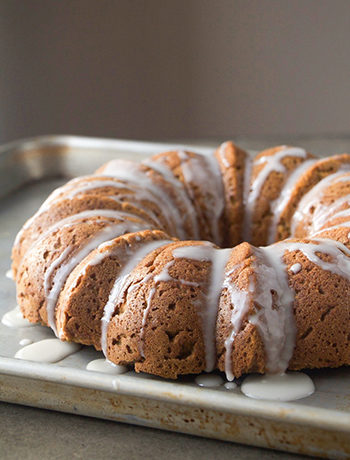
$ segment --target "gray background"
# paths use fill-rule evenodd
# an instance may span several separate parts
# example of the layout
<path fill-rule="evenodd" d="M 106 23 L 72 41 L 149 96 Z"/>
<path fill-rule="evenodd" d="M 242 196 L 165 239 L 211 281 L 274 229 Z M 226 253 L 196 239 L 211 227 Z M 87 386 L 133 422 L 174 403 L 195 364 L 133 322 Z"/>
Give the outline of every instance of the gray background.
<path fill-rule="evenodd" d="M 0 142 L 43 133 L 64 133 L 142 139 L 187 138 L 221 138 L 242 136 L 280 135 L 289 138 L 302 134 L 349 135 L 350 81 L 350 1 L 346 0 L 126 0 L 1 0 L 0 8 Z"/>

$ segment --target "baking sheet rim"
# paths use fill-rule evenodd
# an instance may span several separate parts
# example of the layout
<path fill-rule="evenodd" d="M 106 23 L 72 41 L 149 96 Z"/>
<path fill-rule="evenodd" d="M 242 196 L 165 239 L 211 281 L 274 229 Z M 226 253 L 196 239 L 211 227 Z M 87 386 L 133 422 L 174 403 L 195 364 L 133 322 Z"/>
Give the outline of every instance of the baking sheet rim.
<path fill-rule="evenodd" d="M 25 378 L 35 379 L 59 384 L 133 396 L 200 408 L 221 411 L 229 413 L 247 415 L 284 421 L 295 424 L 341 432 L 350 433 L 350 414 L 334 409 L 328 409 L 317 407 L 307 407 L 292 403 L 284 403 L 273 401 L 265 401 L 251 400 L 240 394 L 217 391 L 186 385 L 179 390 L 179 383 L 138 378 L 131 376 L 114 376 L 49 364 L 43 364 L 9 358 L 0 357 L 0 373 Z M 41 136 L 21 141 L 16 141 L 0 147 L 0 154 L 16 149 L 44 148 L 51 144 L 59 147 L 96 149 L 103 146 L 113 152 L 116 148 L 129 150 L 136 154 L 134 148 L 137 144 L 140 155 L 145 152 L 145 147 L 163 149 L 175 148 L 174 144 L 155 143 L 149 142 L 91 138 L 76 136 Z M 202 147 L 192 145 L 193 150 Z M 113 382 L 118 383 L 114 389 Z M 213 147 L 205 149 L 213 151 Z"/>
<path fill-rule="evenodd" d="M 338 431 L 350 432 L 350 415 L 338 410 L 310 407 L 301 407 L 300 405 L 286 402 L 259 400 L 250 399 L 240 394 L 210 390 L 187 385 L 178 390 L 178 382 L 174 382 L 145 379 L 124 375 L 111 375 L 54 365 L 0 357 L 0 373 L 21 377 L 49 381 L 55 383 L 74 386 L 144 398 L 148 398 L 208 409 L 253 416 L 268 418 L 282 418 L 284 421 Z M 139 388 L 142 381 L 142 389 Z"/>

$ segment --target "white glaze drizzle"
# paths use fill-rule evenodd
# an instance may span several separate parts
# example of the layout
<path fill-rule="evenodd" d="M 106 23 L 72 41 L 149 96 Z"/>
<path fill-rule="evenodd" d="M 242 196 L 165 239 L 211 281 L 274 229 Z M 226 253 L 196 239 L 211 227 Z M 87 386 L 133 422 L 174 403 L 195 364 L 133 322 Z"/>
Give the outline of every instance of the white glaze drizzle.
<path fill-rule="evenodd" d="M 148 190 L 139 188 L 136 183 L 130 183 L 130 181 L 121 181 L 119 182 L 117 178 L 109 177 L 105 175 L 97 176 L 92 175 L 90 176 L 81 176 L 70 181 L 66 184 L 54 191 L 41 206 L 34 216 L 26 222 L 22 230 L 26 229 L 30 226 L 34 219 L 49 209 L 51 205 L 59 199 L 72 199 L 78 195 L 86 191 L 107 187 L 112 187 L 118 190 L 123 188 L 129 191 L 136 200 L 147 200 L 156 204 L 157 208 L 159 203 L 156 197 Z M 121 196 L 120 191 L 116 196 L 111 195 L 107 197 L 121 203 L 123 202 L 120 198 L 128 196 L 130 200 L 131 195 L 123 193 Z M 151 209 L 147 209 L 147 214 L 159 225 L 161 225 L 159 219 Z M 16 239 L 18 244 L 21 235 L 17 235 Z"/>
<path fill-rule="evenodd" d="M 75 343 L 69 342 L 64 342 L 56 338 L 52 339 L 47 339 L 27 345 L 22 348 L 15 353 L 15 358 L 20 359 L 38 362 L 49 363 L 53 363 L 57 362 L 78 351 L 81 347 L 81 345 Z"/>
<path fill-rule="evenodd" d="M 328 205 L 324 205 L 320 203 L 316 206 L 313 216 L 311 225 L 310 226 L 309 233 L 315 233 L 322 229 L 324 225 L 330 226 L 329 224 L 337 218 L 346 217 L 350 216 L 350 212 L 349 208 L 350 202 L 350 195 L 346 195 L 336 200 L 332 203 Z M 348 208 L 339 210 L 344 204 Z"/>
<path fill-rule="evenodd" d="M 302 267 L 300 263 L 296 263 L 292 265 L 289 270 L 294 274 L 296 274 L 300 272 Z"/>
<path fill-rule="evenodd" d="M 23 229 L 28 229 L 32 222 L 39 216 L 48 210 L 55 201 L 60 198 L 71 199 L 81 192 L 96 188 L 101 188 L 106 186 L 121 187 L 126 187 L 126 185 L 115 181 L 108 180 L 108 176 L 105 181 L 101 180 L 101 177 L 97 176 L 81 176 L 71 180 L 62 186 L 54 190 L 49 196 L 43 203 L 35 214 L 24 224 Z M 84 179 L 89 179 L 89 181 L 84 181 Z M 72 189 L 70 193 L 69 194 L 69 189 Z M 104 174 L 102 177 L 105 178 Z M 16 238 L 18 238 L 18 234 Z"/>
<path fill-rule="evenodd" d="M 143 280 L 137 283 L 130 287 L 129 292 L 136 288 L 142 283 L 149 281 L 152 277 L 155 284 L 150 290 L 147 297 L 146 303 L 146 307 L 143 311 L 142 323 L 140 333 L 140 345 L 139 347 L 141 356 L 145 358 L 144 350 L 145 332 L 145 328 L 150 310 L 152 305 L 152 301 L 154 296 L 157 291 L 156 286 L 159 282 L 166 282 L 173 281 L 178 283 L 179 282 L 184 285 L 197 287 L 200 285 L 195 282 L 186 280 L 179 278 L 173 278 L 169 273 L 169 268 L 173 265 L 175 261 L 173 260 L 167 263 L 159 274 L 153 276 L 152 274 L 147 275 Z"/>
<path fill-rule="evenodd" d="M 101 187 L 106 186 L 112 186 L 117 187 L 118 183 L 116 182 L 108 181 L 108 177 L 106 181 L 101 180 L 101 177 L 93 175 L 89 175 L 87 176 L 82 176 L 72 179 L 62 186 L 54 190 L 43 203 L 38 210 L 34 215 L 33 218 L 37 217 L 49 209 L 52 204 L 59 199 L 70 199 L 83 191 Z M 28 220 L 24 227 L 28 228 Z M 96 184 L 96 188 L 94 185 L 89 186 L 89 184 Z M 103 181 L 107 185 L 101 185 Z M 103 178 L 106 176 L 102 176 Z"/>
<path fill-rule="evenodd" d="M 98 265 L 106 258 L 111 256 L 118 251 L 118 248 L 113 248 L 114 240 L 108 240 L 101 244 L 96 248 L 96 252 L 90 260 L 86 260 L 87 258 L 81 262 L 81 266 L 79 272 L 75 274 L 75 278 L 70 287 L 68 292 L 66 292 L 66 297 L 69 298 L 72 292 L 76 288 L 81 277 L 85 275 L 88 269 L 92 266 Z M 62 339 L 64 336 L 64 332 L 62 328 L 63 324 L 58 320 L 57 328 L 59 337 Z M 128 245 L 125 249 L 127 257 L 130 252 Z M 140 240 L 135 237 L 135 238 L 138 242 Z"/>
<path fill-rule="evenodd" d="M 111 218 L 117 218 L 120 220 L 118 216 L 126 214 L 118 211 L 102 210 L 96 209 L 98 210 L 89 210 L 85 211 L 66 217 L 55 223 L 42 233 L 39 238 L 33 241 L 31 246 L 26 250 L 28 251 L 35 245 L 39 244 L 48 236 L 61 228 L 67 228 L 78 224 L 82 221 L 88 220 L 92 217 L 102 217 L 93 221 L 96 223 L 107 222 Z"/>
<path fill-rule="evenodd" d="M 106 165 L 100 176 L 104 177 L 109 176 L 128 182 L 134 187 L 142 191 L 141 199 L 146 199 L 154 202 L 159 208 L 159 201 L 163 204 L 162 211 L 173 226 L 176 221 L 176 229 L 172 229 L 173 233 L 185 238 L 185 234 L 182 226 L 180 214 L 176 206 L 169 206 L 163 191 L 158 188 L 146 174 L 137 169 L 137 164 L 130 161 L 122 160 L 114 160 Z M 39 209 L 24 225 L 15 238 L 14 246 L 18 246 L 24 232 L 40 214 L 48 210 L 51 204 L 65 192 L 67 188 L 83 178 L 89 178 L 95 176 L 83 176 L 85 177 L 76 178 L 54 191 L 42 205 Z M 63 221 L 67 220 L 80 218 L 84 213 L 90 213 L 90 216 L 95 215 L 106 215 L 108 211 L 117 213 L 121 211 L 104 210 L 91 210 L 81 212 L 62 220 L 56 224 L 59 227 Z M 150 209 L 148 213 L 158 224 L 159 221 L 155 214 Z M 102 178 L 97 176 L 97 180 Z M 135 217 L 131 213 L 129 216 Z M 120 167 L 122 163 L 124 167 Z M 113 185 L 117 186 L 117 182 Z"/>
<path fill-rule="evenodd" d="M 43 203 L 40 207 L 35 214 L 26 221 L 21 229 L 17 234 L 15 238 L 14 245 L 15 247 L 18 246 L 21 239 L 25 230 L 26 230 L 31 226 L 35 219 L 48 210 L 50 206 L 64 191 L 67 185 L 72 183 L 80 178 L 76 178 L 64 185 L 54 190 L 49 196 Z"/>
<path fill-rule="evenodd" d="M 68 224 L 77 220 L 88 219 L 92 217 L 97 217 L 109 219 L 111 218 L 120 220 L 131 219 L 129 218 L 136 220 L 141 218 L 130 213 L 125 212 L 120 210 L 106 209 L 95 209 L 91 210 L 86 210 L 69 216 L 59 221 L 49 228 L 51 232 L 53 227 L 58 228 L 62 227 L 64 225 Z"/>
<path fill-rule="evenodd" d="M 145 160 L 141 163 L 157 172 L 158 174 L 162 175 L 165 180 L 173 186 L 182 202 L 185 204 L 187 210 L 187 214 L 190 218 L 194 233 L 194 238 L 199 238 L 200 236 L 197 218 L 196 210 L 191 200 L 190 200 L 182 183 L 173 173 L 169 167 L 163 162 L 149 160 Z"/>
<path fill-rule="evenodd" d="M 27 220 L 24 224 L 21 229 L 17 234 L 15 238 L 14 245 L 15 247 L 19 245 L 20 239 L 22 238 L 24 231 L 28 229 L 36 218 L 47 210 L 52 202 L 61 194 L 63 189 L 66 186 L 62 186 L 54 190 L 51 195 L 47 198 L 34 215 Z"/>
<path fill-rule="evenodd" d="M 14 279 L 12 269 L 8 269 L 10 270 L 7 270 L 5 274 L 6 278 L 13 280 Z"/>
<path fill-rule="evenodd" d="M 350 182 L 350 173 L 349 168 L 350 170 L 350 166 L 347 162 L 346 164 L 342 164 L 340 169 L 337 171 L 342 171 L 343 173 L 343 175 L 336 180 L 335 183 L 346 182 Z"/>
<path fill-rule="evenodd" d="M 343 244 L 341 242 L 329 239 L 317 239 L 313 238 L 312 241 L 307 243 L 303 242 L 292 242 L 288 240 L 283 241 L 274 245 L 276 251 L 280 253 L 280 254 L 285 251 L 299 251 L 313 263 L 324 270 L 348 279 L 350 279 L 350 250 Z M 333 261 L 325 261 L 321 259 L 318 253 L 333 257 Z"/>
<path fill-rule="evenodd" d="M 240 289 L 231 279 L 234 272 L 241 269 L 240 265 L 234 266 L 227 274 L 223 285 L 229 291 L 231 304 L 233 308 L 231 316 L 231 331 L 225 341 L 225 372 L 228 380 L 232 381 L 234 377 L 232 370 L 232 352 L 234 341 L 242 326 L 242 322 L 249 312 L 252 306 L 258 305 L 259 309 L 255 308 L 255 312 L 250 314 L 247 321 L 256 326 L 263 341 L 266 358 L 266 366 L 269 372 L 283 372 L 287 367 L 292 356 L 295 344 L 296 330 L 293 308 L 294 300 L 294 292 L 289 286 L 286 268 L 283 259 L 285 251 L 289 249 L 281 243 L 276 244 L 265 248 L 254 248 L 255 257 L 254 266 L 255 280 L 250 279 L 247 289 Z M 295 250 L 291 245 L 290 250 Z"/>
<path fill-rule="evenodd" d="M 225 374 L 228 381 L 232 381 L 234 377 L 232 370 L 232 353 L 234 341 L 241 328 L 243 319 L 249 311 L 251 303 L 251 296 L 254 291 L 255 285 L 251 279 L 249 283 L 248 291 L 243 290 L 238 287 L 237 284 L 232 282 L 230 276 L 237 270 L 241 268 L 241 264 L 238 264 L 231 269 L 226 275 L 223 285 L 223 288 L 227 289 L 230 296 L 230 301 L 233 308 L 230 320 L 231 330 L 229 335 L 225 340 Z"/>
<path fill-rule="evenodd" d="M 31 246 L 27 250 L 42 241 L 51 233 L 63 227 L 66 227 L 77 224 L 77 221 L 90 219 L 92 217 L 100 217 L 100 220 L 113 218 L 118 220 L 130 218 L 134 219 L 141 219 L 129 213 L 124 212 L 119 210 L 103 209 L 94 209 L 92 210 L 86 210 L 66 217 L 56 222 L 43 232 L 38 239 L 34 240 Z M 14 246 L 18 245 L 20 241 L 22 235 L 25 229 L 23 226 L 19 233 L 17 234 L 16 239 Z M 150 226 L 148 222 L 148 228 Z M 34 219 L 34 215 L 32 219 Z"/>
<path fill-rule="evenodd" d="M 113 239 L 100 244 L 97 249 L 101 252 L 97 252 L 91 260 L 82 261 L 82 265 L 78 273 L 75 274 L 75 278 L 70 287 L 68 292 L 66 292 L 66 298 L 69 298 L 72 293 L 77 286 L 79 281 L 81 277 L 85 275 L 88 269 L 92 266 L 97 265 L 103 261 L 107 257 L 111 256 L 113 253 L 113 249 L 110 248 L 113 243 Z M 59 339 L 63 339 L 65 334 L 63 328 L 64 323 L 59 316 L 56 320 L 56 326 Z M 128 248 L 125 249 L 128 250 Z"/>
<path fill-rule="evenodd" d="M 334 220 L 339 218 L 348 217 L 350 216 L 350 208 L 345 209 L 341 210 L 340 210 L 336 212 L 329 217 L 329 220 Z M 350 197 L 348 196 L 346 201 L 344 201 L 344 203 L 349 204 L 350 202 Z M 326 221 L 322 222 L 325 223 L 325 222 Z M 316 227 L 315 230 L 317 229 Z"/>
<path fill-rule="evenodd" d="M 231 166 L 226 157 L 226 150 L 229 144 L 228 140 L 227 142 L 222 143 L 218 151 L 222 162 L 226 168 L 230 168 Z"/>
<path fill-rule="evenodd" d="M 101 178 L 97 176 L 98 177 L 91 176 L 91 179 L 88 181 L 82 181 L 64 196 L 66 198 L 72 198 L 87 191 L 93 190 L 101 188 L 110 187 L 118 189 L 118 190 L 124 188 L 130 191 L 127 184 L 121 182 L 117 182 L 117 179 L 112 180 L 108 180 L 108 177 L 104 176 L 106 180 L 101 180 Z"/>
<path fill-rule="evenodd" d="M 286 247 L 277 243 L 277 244 L 262 248 L 255 248 L 256 261 L 254 261 L 255 269 L 257 280 L 255 287 L 254 298 L 254 305 L 259 305 L 260 309 L 256 309 L 256 313 L 249 317 L 249 322 L 257 327 L 260 337 L 263 339 L 266 358 L 266 367 L 269 373 L 273 373 L 284 372 L 287 368 L 295 347 L 296 333 L 296 327 L 293 309 L 294 299 L 294 291 L 289 285 L 287 273 L 283 258 Z"/>
<path fill-rule="evenodd" d="M 25 346 L 30 344 L 34 342 L 32 340 L 27 338 L 24 338 L 20 340 L 19 345 L 21 346 Z"/>
<path fill-rule="evenodd" d="M 46 307 L 49 327 L 50 325 L 57 337 L 57 331 L 55 321 L 55 310 L 59 294 L 69 275 L 76 266 L 93 250 L 100 244 L 106 241 L 119 236 L 127 232 L 135 232 L 147 228 L 147 225 L 142 224 L 129 221 L 125 221 L 118 224 L 108 225 L 97 233 L 98 234 L 91 238 L 76 252 L 64 263 L 62 263 L 70 253 L 72 249 L 68 247 L 63 252 L 48 268 L 45 273 L 44 281 L 44 285 L 46 297 Z M 52 273 L 58 266 L 58 268 L 52 280 Z"/>
<path fill-rule="evenodd" d="M 208 166 L 208 175 L 211 176 L 210 183 L 207 177 L 207 186 L 212 189 L 213 196 L 211 208 L 209 211 L 209 216 L 212 220 L 211 216 L 215 216 L 216 225 L 212 230 L 213 234 L 216 239 L 218 245 L 222 245 L 222 239 L 219 234 L 219 221 L 224 211 L 225 206 L 223 197 L 224 195 L 224 185 L 220 168 L 215 154 L 208 154 L 204 156 Z"/>
<path fill-rule="evenodd" d="M 185 181 L 189 184 L 194 184 L 201 192 L 204 198 L 204 213 L 211 229 L 212 241 L 220 246 L 222 240 L 219 229 L 220 229 L 219 221 L 224 210 L 223 189 L 223 184 L 220 171 L 219 166 L 214 155 L 203 155 L 195 157 L 190 157 L 187 152 L 179 151 L 178 154 L 181 161 L 181 166 Z M 195 198 L 193 193 L 191 187 L 186 187 L 190 193 L 193 202 Z"/>
<path fill-rule="evenodd" d="M 272 373 L 280 373 L 285 371 L 292 356 L 295 344 L 295 337 L 296 331 L 293 311 L 294 297 L 294 292 L 289 286 L 288 279 L 283 258 L 286 251 L 299 251 L 313 263 L 325 270 L 350 280 L 350 250 L 340 242 L 327 239 L 315 239 L 310 242 L 295 242 L 288 240 L 263 248 L 256 248 L 257 262 L 255 270 L 257 281 L 254 290 L 254 303 L 259 305 L 260 309 L 253 315 L 249 316 L 249 322 L 256 326 L 263 341 L 266 355 L 266 366 L 268 371 Z M 324 254 L 332 257 L 332 261 L 325 261 L 321 259 L 320 254 Z"/>
<path fill-rule="evenodd" d="M 186 234 L 184 230 L 183 219 L 178 208 L 175 204 L 173 206 L 169 206 L 169 197 L 172 203 L 173 201 L 163 188 L 157 186 L 148 174 L 139 169 L 139 165 L 131 161 L 123 160 L 113 160 L 107 164 L 102 171 L 102 175 L 112 176 L 122 180 L 125 180 L 131 183 L 137 183 L 140 187 L 150 191 L 162 204 L 161 208 L 173 230 L 173 233 L 182 239 L 186 239 Z"/>
<path fill-rule="evenodd" d="M 310 167 L 316 163 L 317 159 L 311 159 L 303 162 L 294 169 L 285 182 L 278 198 L 270 203 L 270 209 L 272 212 L 272 217 L 269 228 L 267 244 L 273 244 L 276 240 L 277 227 L 282 213 L 287 206 L 290 200 L 292 193 L 297 182 L 299 178 L 303 176 Z"/>
<path fill-rule="evenodd" d="M 169 273 L 169 268 L 174 264 L 174 260 L 172 260 L 165 265 L 160 273 L 154 276 L 154 281 L 157 282 L 155 283 L 163 281 L 161 282 L 175 281 L 175 280 Z M 198 286 L 198 283 L 192 282 L 188 282 L 184 280 L 182 280 L 185 284 L 185 282 L 188 283 L 193 286 Z"/>
<path fill-rule="evenodd" d="M 142 357 L 143 358 L 145 358 L 144 346 L 145 340 L 145 328 L 148 317 L 151 307 L 153 298 L 156 292 L 156 288 L 154 285 L 150 290 L 147 297 L 146 303 L 146 307 L 143 311 L 142 321 L 141 325 L 140 334 L 140 341 L 139 350 Z"/>
<path fill-rule="evenodd" d="M 335 183 L 349 170 L 350 166 L 345 164 L 335 173 L 331 174 L 327 176 L 321 180 L 306 193 L 300 201 L 296 210 L 293 215 L 291 222 L 291 235 L 293 236 L 299 223 L 310 215 L 311 207 L 316 209 L 320 206 L 320 202 L 323 196 L 324 190 L 333 182 Z M 313 224 L 314 225 L 318 224 L 316 219 Z"/>
<path fill-rule="evenodd" d="M 321 235 L 325 232 L 331 231 L 343 228 L 347 228 L 350 227 L 350 221 L 345 221 L 338 224 L 331 225 L 324 228 L 314 233 L 310 236 L 314 240 L 317 236 Z"/>
<path fill-rule="evenodd" d="M 216 361 L 215 333 L 216 327 L 216 321 L 218 305 L 223 283 L 225 268 L 229 258 L 231 249 L 217 249 L 210 243 L 199 243 L 189 246 L 183 246 L 175 248 L 172 253 L 174 259 L 179 258 L 184 258 L 192 260 L 207 261 L 211 262 L 211 269 L 208 289 L 204 300 L 199 311 L 202 323 L 203 333 L 203 338 L 205 349 L 206 366 L 205 371 L 210 372 L 214 369 Z M 153 298 L 156 292 L 156 285 L 162 281 L 172 281 L 187 285 L 199 287 L 198 283 L 177 278 L 172 278 L 168 271 L 175 261 L 171 259 L 163 268 L 159 274 L 152 276 L 155 284 L 150 290 L 147 297 L 146 306 L 143 313 L 142 325 L 140 335 L 140 353 L 144 358 L 144 344 L 145 328 L 147 321 Z"/>
<path fill-rule="evenodd" d="M 23 316 L 19 306 L 16 306 L 15 308 L 9 311 L 4 314 L 1 321 L 5 326 L 13 328 L 17 328 L 32 327 L 36 325 L 35 323 L 31 323 L 25 318 Z"/>
<path fill-rule="evenodd" d="M 169 274 L 169 269 L 176 261 L 172 260 L 165 264 L 165 265 L 159 274 L 154 275 L 151 273 L 138 282 L 129 287 L 128 290 L 130 292 L 136 288 L 141 284 L 148 282 L 152 278 L 155 284 L 150 290 L 147 297 L 146 302 L 146 308 L 144 308 L 140 332 L 140 343 L 139 348 L 141 356 L 145 357 L 144 351 L 145 329 L 149 313 L 151 308 L 152 302 L 154 296 L 157 291 L 156 286 L 159 282 L 166 282 L 173 281 L 178 283 L 179 282 L 184 285 L 196 287 L 200 286 L 197 282 L 189 281 L 184 279 L 178 278 L 174 278 Z"/>
<path fill-rule="evenodd" d="M 315 207 L 310 228 L 310 232 L 315 232 L 321 229 L 326 223 L 328 219 L 334 220 L 334 218 L 348 216 L 347 211 L 350 204 L 350 194 L 345 195 L 341 196 L 333 202 L 326 205 L 322 203 L 322 199 L 324 194 L 324 190 L 322 190 L 318 201 L 315 200 L 313 196 L 311 196 L 312 206 Z M 344 164 L 340 171 L 332 178 L 331 183 L 333 184 L 337 184 L 340 182 L 350 182 L 350 177 L 349 173 L 343 172 L 345 166 Z M 344 210 L 339 210 L 339 208 L 344 205 L 348 207 Z M 323 187 L 326 188 L 329 182 L 325 182 L 327 183 L 323 183 Z"/>
<path fill-rule="evenodd" d="M 266 163 L 252 182 L 245 206 L 246 219 L 245 226 L 245 241 L 250 241 L 251 237 L 252 218 L 256 203 L 257 198 L 260 196 L 261 190 L 268 176 L 273 172 L 286 173 L 286 168 L 281 161 L 281 160 L 287 157 L 294 157 L 305 158 L 307 154 L 304 149 L 283 146 L 281 150 L 270 156 L 263 156 L 256 161 L 255 160 L 255 165 Z"/>
<path fill-rule="evenodd" d="M 173 256 L 176 258 L 185 258 L 193 260 L 207 261 L 211 262 L 209 285 L 205 299 L 205 303 L 200 312 L 202 322 L 204 346 L 205 346 L 206 372 L 210 372 L 214 369 L 216 362 L 216 342 L 215 338 L 216 332 L 216 322 L 220 295 L 222 290 L 225 277 L 225 269 L 231 253 L 231 249 L 217 249 L 211 245 L 202 245 L 193 246 L 185 246 L 179 247 L 173 250 Z"/>
<path fill-rule="evenodd" d="M 249 321 L 257 327 L 263 340 L 267 357 L 267 367 L 270 372 L 283 372 L 287 367 L 295 346 L 295 323 L 293 311 L 294 293 L 290 287 L 283 258 L 285 251 L 300 251 L 311 261 L 319 265 L 324 269 L 340 275 L 349 277 L 350 271 L 350 259 L 345 255 L 344 251 L 350 255 L 350 251 L 342 244 L 331 240 L 317 240 L 313 243 L 290 242 L 288 240 L 266 248 L 256 248 L 256 252 L 259 262 L 256 268 L 257 278 L 256 285 L 251 284 L 247 292 L 240 290 L 230 282 L 228 273 L 219 291 L 225 286 L 230 292 L 232 304 L 238 307 L 233 310 L 231 321 L 232 325 L 231 335 L 226 339 L 225 371 L 229 381 L 233 379 L 231 368 L 231 356 L 233 341 L 240 328 L 243 317 L 249 311 L 250 297 L 254 292 L 254 302 L 260 305 L 261 309 L 249 317 Z M 174 249 L 174 257 L 184 257 L 195 260 L 210 260 L 210 256 L 204 253 L 210 248 L 198 246 L 194 247 L 183 247 Z M 329 254 L 336 258 L 336 262 L 324 262 L 317 254 L 319 253 Z M 156 289 L 153 285 L 148 295 L 147 304 L 148 310 Z M 169 273 L 165 274 L 166 266 L 159 275 L 159 280 L 169 281 Z M 212 342 L 210 334 L 204 333 L 208 343 Z M 296 272 L 301 268 L 296 264 L 291 268 Z M 147 316 L 145 311 L 143 325 Z"/>
<path fill-rule="evenodd" d="M 297 372 L 289 373 L 269 375 L 250 375 L 245 378 L 241 386 L 241 391 L 248 397 L 256 399 L 280 401 L 289 401 L 301 399 L 311 395 L 315 391 L 315 387 L 310 377 L 303 373 Z"/>
<path fill-rule="evenodd" d="M 116 195 L 105 195 L 110 199 L 122 204 L 123 202 L 122 198 L 127 198 L 128 202 L 132 203 L 136 200 L 138 203 L 143 200 L 153 202 L 158 208 L 159 203 L 156 197 L 152 193 L 145 189 L 141 189 L 137 187 L 136 183 L 130 184 L 130 182 L 124 181 L 125 182 L 120 181 L 116 178 L 108 180 L 108 176 L 102 176 L 106 180 L 101 180 L 101 176 L 86 176 L 91 180 L 80 183 L 73 188 L 64 198 L 72 199 L 76 196 L 87 191 L 107 187 L 117 188 L 118 192 Z M 163 227 L 162 223 L 152 209 L 147 208 L 147 213 L 159 226 Z M 125 189 L 130 193 L 120 193 L 120 189 Z"/>
<path fill-rule="evenodd" d="M 56 325 L 51 325 L 54 320 L 52 317 L 52 312 L 50 312 L 49 298 L 50 292 L 54 283 L 51 278 L 53 274 L 57 269 L 73 250 L 73 246 L 67 246 L 63 251 L 50 265 L 46 270 L 44 276 L 44 290 L 47 301 L 47 305 L 48 319 L 49 324 L 53 329 Z"/>
<path fill-rule="evenodd" d="M 147 254 L 160 247 L 172 242 L 168 240 L 156 240 L 158 241 L 153 241 L 146 244 L 131 254 L 128 262 L 126 263 L 116 279 L 110 293 L 109 298 L 104 308 L 104 311 L 101 322 L 101 347 L 104 354 L 107 358 L 107 336 L 108 326 L 114 312 L 116 306 L 127 288 L 127 282 L 131 273 Z"/>
<path fill-rule="evenodd" d="M 127 372 L 128 368 L 125 366 L 115 364 L 105 359 L 96 359 L 91 361 L 87 364 L 86 369 L 89 371 L 93 371 L 98 372 L 115 375 L 119 375 Z"/>

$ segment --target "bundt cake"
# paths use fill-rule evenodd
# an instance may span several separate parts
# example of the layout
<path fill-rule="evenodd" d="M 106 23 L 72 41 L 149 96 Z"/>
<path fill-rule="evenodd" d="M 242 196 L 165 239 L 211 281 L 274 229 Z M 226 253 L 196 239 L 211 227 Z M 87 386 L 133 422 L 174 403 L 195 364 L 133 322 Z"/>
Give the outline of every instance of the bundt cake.
<path fill-rule="evenodd" d="M 336 367 L 350 363 L 350 155 L 345 154 L 319 159 L 300 148 L 280 146 L 262 152 L 253 159 L 231 142 L 226 142 L 211 156 L 182 151 L 173 151 L 157 155 L 140 163 L 122 160 L 109 161 L 92 175 L 72 180 L 52 193 L 33 217 L 28 220 L 17 236 L 13 249 L 13 273 L 16 281 L 18 302 L 24 316 L 31 321 L 50 326 L 60 339 L 90 345 L 103 352 L 112 363 L 134 366 L 136 371 L 142 371 L 168 378 L 218 369 L 225 372 L 229 380 L 249 372 L 275 373 L 306 368 Z"/>

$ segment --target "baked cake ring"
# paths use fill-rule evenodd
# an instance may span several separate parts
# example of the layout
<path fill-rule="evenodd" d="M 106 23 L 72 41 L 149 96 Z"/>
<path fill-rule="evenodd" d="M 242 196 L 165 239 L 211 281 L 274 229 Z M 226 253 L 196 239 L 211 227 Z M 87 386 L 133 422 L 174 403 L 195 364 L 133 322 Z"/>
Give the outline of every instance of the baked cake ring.
<path fill-rule="evenodd" d="M 288 369 L 336 367 L 350 363 L 350 155 L 342 154 L 320 159 L 300 148 L 280 146 L 261 152 L 254 159 L 231 142 L 225 142 L 211 156 L 182 151 L 165 152 L 140 162 L 114 160 L 104 165 L 93 174 L 72 180 L 52 193 L 32 218 L 27 221 L 17 236 L 12 255 L 18 302 L 24 316 L 31 321 L 50 326 L 60 339 L 93 346 L 104 352 L 107 359 L 113 363 L 134 366 L 136 370 L 174 379 L 183 374 L 195 374 L 216 369 L 224 371 L 229 380 L 247 373 L 280 373 Z"/>

